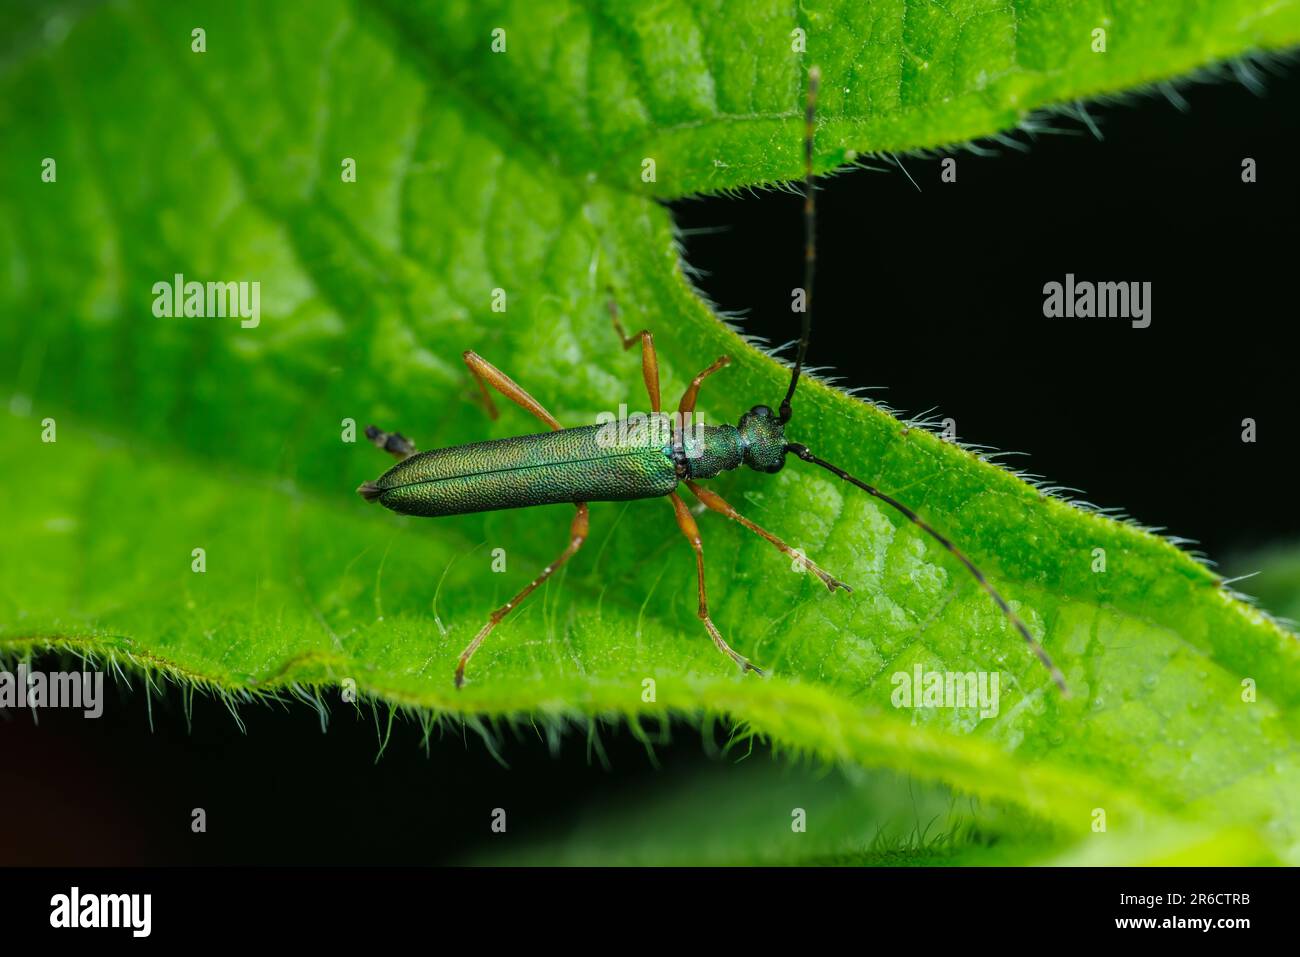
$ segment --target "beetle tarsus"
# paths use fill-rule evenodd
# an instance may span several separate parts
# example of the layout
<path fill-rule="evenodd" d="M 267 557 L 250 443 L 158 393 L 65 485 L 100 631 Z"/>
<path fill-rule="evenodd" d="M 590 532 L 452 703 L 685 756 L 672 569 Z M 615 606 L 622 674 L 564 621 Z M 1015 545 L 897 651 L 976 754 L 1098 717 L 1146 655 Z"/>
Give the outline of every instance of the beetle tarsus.
<path fill-rule="evenodd" d="M 413 442 L 397 432 L 388 433 L 371 424 L 366 427 L 365 432 L 367 439 L 378 448 L 392 455 L 401 461 L 417 453 L 417 449 Z"/>

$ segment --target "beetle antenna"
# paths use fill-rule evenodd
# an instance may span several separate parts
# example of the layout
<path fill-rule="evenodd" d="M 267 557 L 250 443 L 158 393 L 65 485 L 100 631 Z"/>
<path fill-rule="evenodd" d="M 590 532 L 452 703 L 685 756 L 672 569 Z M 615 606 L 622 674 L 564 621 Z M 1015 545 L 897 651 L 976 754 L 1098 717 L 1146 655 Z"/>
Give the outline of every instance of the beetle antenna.
<path fill-rule="evenodd" d="M 803 445 L 791 443 L 786 445 L 786 450 L 803 460 L 823 468 L 889 505 L 927 533 L 962 563 L 1021 635 L 1049 672 L 1053 680 L 1065 696 L 1069 698 L 1069 692 L 1062 674 L 1040 643 L 1035 639 L 1022 619 L 1012 610 L 1007 602 L 974 563 L 947 538 L 922 519 L 912 510 L 900 502 L 825 460 L 819 458 Z"/>
<path fill-rule="evenodd" d="M 814 158 L 815 113 L 821 72 L 817 66 L 809 68 L 805 116 L 804 151 L 804 214 L 805 236 L 802 328 L 796 359 L 787 393 L 780 406 L 778 420 L 783 426 L 792 416 L 791 404 L 805 359 L 810 337 L 816 254 L 815 238 L 816 224 Z"/>

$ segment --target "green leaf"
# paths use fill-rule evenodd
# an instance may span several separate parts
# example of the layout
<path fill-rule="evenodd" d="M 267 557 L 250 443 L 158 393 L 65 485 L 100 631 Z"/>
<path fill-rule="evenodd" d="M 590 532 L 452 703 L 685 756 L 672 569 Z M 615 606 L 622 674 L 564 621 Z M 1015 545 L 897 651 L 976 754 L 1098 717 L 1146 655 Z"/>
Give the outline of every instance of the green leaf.
<path fill-rule="evenodd" d="M 1300 37 L 1300 7 L 1293 3 L 1031 3 L 728 5 L 251 3 L 183 7 L 165 2 L 112 4 L 30 21 L 0 61 L 0 264 L 0 377 L 11 397 L 0 444 L 0 493 L 7 505 L 0 559 L 0 650 L 12 656 L 58 646 L 150 669 L 237 696 L 353 682 L 364 695 L 441 714 L 494 719 L 725 717 L 790 749 L 848 765 L 882 766 L 1021 810 L 1066 842 L 1090 839 L 1100 808 L 1113 835 L 1186 827 L 1247 834 L 1291 862 L 1300 857 L 1295 803 L 1300 654 L 1294 636 L 1231 597 L 1212 573 L 1158 537 L 1060 502 L 966 451 L 814 381 L 803 386 L 790 436 L 904 499 L 966 548 L 1010 598 L 1063 668 L 1075 696 L 1064 700 L 995 608 L 948 556 L 889 511 L 796 464 L 774 477 L 740 473 L 715 483 L 721 495 L 855 586 L 854 596 L 830 595 L 759 539 L 712 515 L 702 520 L 715 620 L 737 648 L 774 672 L 770 681 L 742 677 L 714 650 L 697 621 L 693 562 L 664 502 L 593 506 L 590 543 L 490 638 L 459 694 L 450 681 L 456 655 L 488 615 L 561 551 L 572 511 L 562 507 L 419 522 L 384 513 L 351 493 L 386 465 L 372 448 L 340 441 L 345 418 L 402 429 L 424 449 L 538 429 L 514 409 L 490 424 L 476 407 L 459 353 L 472 348 L 505 370 L 567 424 L 589 424 L 598 412 L 641 407 L 638 358 L 619 349 L 604 309 L 609 284 L 633 323 L 655 331 L 668 397 L 721 352 L 735 359 L 701 394 L 708 421 L 732 421 L 753 402 L 778 402 L 787 373 L 714 317 L 681 276 L 669 214 L 654 198 L 787 179 L 799 168 L 802 72 L 815 59 L 825 75 L 817 164 L 826 169 L 859 152 L 942 145 L 1012 127 L 1034 109 L 1162 79 L 1246 50 L 1285 46 Z M 893 675 L 916 668 L 999 673 L 999 713 L 894 709 Z M 154 316 L 154 285 L 179 274 L 197 281 L 260 281 L 262 322 Z M 793 29 L 807 30 L 809 55 L 790 53 Z M 1108 30 L 1107 53 L 1091 52 L 1093 27 Z M 494 28 L 506 29 L 506 53 L 489 51 Z M 1256 681 L 1258 701 L 1241 701 L 1242 679 Z M 493 289 L 507 291 L 507 312 L 491 311 Z M 194 27 L 206 30 L 206 53 L 190 49 Z M 490 571 L 494 548 L 506 550 L 506 572 Z M 44 158 L 57 161 L 57 181 L 41 181 Z M 345 158 L 356 160 L 357 182 L 340 177 Z"/>

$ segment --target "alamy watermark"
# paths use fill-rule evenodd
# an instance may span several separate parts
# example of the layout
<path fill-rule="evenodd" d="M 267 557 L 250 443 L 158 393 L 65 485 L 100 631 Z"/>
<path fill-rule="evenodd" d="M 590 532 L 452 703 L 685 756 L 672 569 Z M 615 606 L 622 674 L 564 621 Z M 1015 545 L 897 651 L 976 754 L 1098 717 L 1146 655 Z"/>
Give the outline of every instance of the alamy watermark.
<path fill-rule="evenodd" d="M 928 671 L 917 663 L 911 672 L 901 671 L 893 674 L 890 681 L 894 688 L 890 701 L 896 709 L 944 709 L 979 708 L 980 718 L 995 718 L 999 712 L 1000 688 L 1000 672 L 974 671 L 970 672 Z"/>
<path fill-rule="evenodd" d="M 47 672 L 28 669 L 27 664 L 20 664 L 15 672 L 0 671 L 0 708 L 58 708 L 81 709 L 85 718 L 99 718 L 103 712 L 103 672 Z"/>
<path fill-rule="evenodd" d="M 1048 318 L 1119 318 L 1130 319 L 1133 328 L 1145 328 L 1151 325 L 1151 282 L 1097 282 L 1075 279 L 1074 273 L 1067 273 L 1064 283 L 1053 281 L 1046 283 L 1043 288 L 1044 298 L 1043 315 Z"/>
<path fill-rule="evenodd" d="M 148 937 L 151 932 L 152 895 L 148 893 L 95 894 L 82 892 L 78 886 L 72 886 L 68 894 L 56 894 L 51 897 L 50 927 L 57 929 L 89 928 L 94 929 L 117 928 L 130 930 L 134 938 Z"/>
<path fill-rule="evenodd" d="M 171 282 L 160 281 L 153 284 L 153 314 L 160 318 L 195 317 L 221 318 L 238 317 L 242 328 L 256 328 L 260 322 L 260 281 L 201 282 L 185 280 L 183 274 L 176 273 Z"/>

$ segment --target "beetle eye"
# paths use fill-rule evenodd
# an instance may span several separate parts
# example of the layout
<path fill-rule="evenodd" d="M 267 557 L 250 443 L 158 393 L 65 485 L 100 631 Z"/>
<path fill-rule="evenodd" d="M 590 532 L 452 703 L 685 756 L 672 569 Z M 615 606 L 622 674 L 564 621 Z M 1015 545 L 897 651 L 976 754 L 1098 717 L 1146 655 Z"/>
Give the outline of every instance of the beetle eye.
<path fill-rule="evenodd" d="M 752 414 L 762 417 L 770 417 L 772 414 L 772 410 L 765 405 L 757 405 L 750 410 Z"/>

